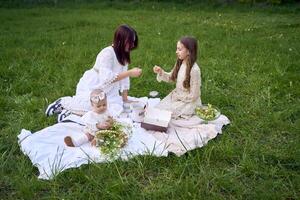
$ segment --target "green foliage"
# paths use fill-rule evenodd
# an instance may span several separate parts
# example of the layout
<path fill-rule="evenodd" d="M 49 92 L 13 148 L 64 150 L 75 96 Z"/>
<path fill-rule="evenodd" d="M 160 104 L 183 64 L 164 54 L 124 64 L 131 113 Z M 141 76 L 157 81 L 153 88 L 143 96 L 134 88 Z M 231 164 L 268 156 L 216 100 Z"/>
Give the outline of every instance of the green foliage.
<path fill-rule="evenodd" d="M 120 3 L 107 1 L 98 3 L 57 6 L 48 5 L 0 9 L 0 111 L 0 199 L 205 199 L 297 199 L 300 195 L 300 153 L 299 142 L 300 108 L 299 104 L 300 28 L 299 5 L 287 6 L 254 6 L 236 5 L 232 6 L 155 2 L 140 3 L 140 1 Z M 42 181 L 37 179 L 37 169 L 21 151 L 17 143 L 17 136 L 23 128 L 36 131 L 55 123 L 55 117 L 45 118 L 44 112 L 47 105 L 59 97 L 74 94 L 76 85 L 83 72 L 92 66 L 99 51 L 111 43 L 115 28 L 121 23 L 127 23 L 133 26 L 139 34 L 140 44 L 138 49 L 133 52 L 131 67 L 140 66 L 144 69 L 142 78 L 132 78 L 130 96 L 145 96 L 154 89 L 164 98 L 175 86 L 157 82 L 151 68 L 156 64 L 169 71 L 174 66 L 176 41 L 183 35 L 194 35 L 199 41 L 198 63 L 201 67 L 202 81 L 201 95 L 203 103 L 210 103 L 218 107 L 232 122 L 222 134 L 202 148 L 194 150 L 181 157 L 171 155 L 164 157 L 138 156 L 126 162 L 120 161 L 103 164 L 92 164 L 65 171 L 51 181 Z"/>
<path fill-rule="evenodd" d="M 128 138 L 130 137 L 132 130 L 128 125 L 124 125 L 115 121 L 113 121 L 112 127 L 108 130 L 100 130 L 96 132 L 95 137 L 96 145 L 101 152 L 102 153 L 110 159 L 116 159 L 119 154 L 121 153 L 122 149 L 128 142 Z"/>
<path fill-rule="evenodd" d="M 217 119 L 220 115 L 220 111 L 216 108 L 210 104 L 209 103 L 206 105 L 202 105 L 201 107 L 197 107 L 195 110 L 196 115 L 200 118 L 206 121 L 211 121 Z"/>
<path fill-rule="evenodd" d="M 283 2 L 283 0 L 238 0 L 238 2 L 243 3 L 251 4 L 262 3 L 277 4 L 282 4 Z"/>
<path fill-rule="evenodd" d="M 110 5 L 118 3 L 125 4 L 142 4 L 149 3 L 172 4 L 178 4 L 193 5 L 198 4 L 207 5 L 213 5 L 218 6 L 223 5 L 243 4 L 253 5 L 258 4 L 258 5 L 263 4 L 273 5 L 286 4 L 294 4 L 298 2 L 298 0 L 2 0 L 0 3 L 0 7 L 14 7 L 14 8 L 18 7 L 51 6 L 51 7 L 70 6 L 88 4 L 101 3 Z"/>

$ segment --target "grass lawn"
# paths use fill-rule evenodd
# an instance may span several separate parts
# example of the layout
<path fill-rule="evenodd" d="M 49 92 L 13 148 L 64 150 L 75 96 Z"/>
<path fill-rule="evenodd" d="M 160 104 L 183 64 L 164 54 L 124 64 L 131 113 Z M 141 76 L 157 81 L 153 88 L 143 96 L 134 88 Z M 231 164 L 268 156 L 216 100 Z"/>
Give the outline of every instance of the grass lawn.
<path fill-rule="evenodd" d="M 158 3 L 119 3 L 106 2 L 102 3 L 50 6 L 37 6 L 21 8 L 0 8 L 0 112 L 0 199 L 205 199 L 297 199 L 300 195 L 300 120 L 299 84 L 300 66 L 300 5 L 273 7 L 250 7 L 245 5 L 219 6 L 198 4 L 193 5 Z M 84 71 L 92 66 L 99 51 L 104 47 L 110 45 L 115 28 L 123 22 L 133 26 L 139 34 L 140 46 L 132 55 L 132 63 L 130 67 L 139 66 L 143 68 L 142 79 L 132 79 L 130 96 L 147 96 L 148 92 L 154 89 L 159 91 L 162 98 L 175 86 L 156 82 L 151 67 L 157 63 L 169 71 L 175 62 L 175 49 L 177 40 L 184 35 L 194 35 L 199 41 L 199 57 L 198 62 L 201 66 L 202 78 L 202 102 L 217 105 L 232 122 L 222 134 L 202 148 L 194 150 L 181 157 L 172 156 L 161 158 L 142 156 L 131 159 L 127 162 L 117 161 L 112 163 L 87 165 L 65 171 L 50 181 L 37 180 L 37 169 L 21 151 L 17 143 L 17 136 L 23 127 L 34 132 L 55 123 L 55 117 L 46 118 L 44 112 L 47 105 L 61 96 L 74 95 L 76 84 Z"/>

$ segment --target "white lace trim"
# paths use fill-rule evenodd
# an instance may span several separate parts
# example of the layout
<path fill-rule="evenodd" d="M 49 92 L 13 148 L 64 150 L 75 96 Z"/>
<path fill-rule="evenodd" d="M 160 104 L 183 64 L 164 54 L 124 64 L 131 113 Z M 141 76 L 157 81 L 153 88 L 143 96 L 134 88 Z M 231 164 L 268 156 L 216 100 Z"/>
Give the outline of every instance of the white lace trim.
<path fill-rule="evenodd" d="M 120 73 L 114 73 L 111 71 L 104 68 L 104 69 L 101 70 L 103 75 L 106 74 L 105 72 L 106 71 L 108 75 L 109 73 L 114 75 L 107 76 L 111 78 L 108 78 L 104 79 L 104 80 L 101 86 L 97 87 L 98 88 L 104 90 L 105 90 L 111 86 L 114 81 L 118 78 L 119 74 Z M 99 70 L 94 68 L 92 69 L 98 73 L 99 76 Z"/>
<path fill-rule="evenodd" d="M 114 74 L 113 77 L 108 80 L 105 80 L 102 86 L 100 86 L 100 89 L 104 90 L 111 86 L 116 79 L 117 79 L 119 74 L 117 73 L 118 74 Z"/>

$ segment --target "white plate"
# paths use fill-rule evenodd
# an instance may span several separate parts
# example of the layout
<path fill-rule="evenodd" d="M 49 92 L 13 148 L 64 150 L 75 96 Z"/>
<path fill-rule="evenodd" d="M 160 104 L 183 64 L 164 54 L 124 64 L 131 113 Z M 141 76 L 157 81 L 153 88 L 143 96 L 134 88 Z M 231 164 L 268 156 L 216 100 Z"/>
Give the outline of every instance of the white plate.
<path fill-rule="evenodd" d="M 149 91 L 149 96 L 152 97 L 157 97 L 159 93 L 160 92 L 155 91 L 151 91 L 150 93 Z"/>
<path fill-rule="evenodd" d="M 207 119 L 202 116 L 195 114 L 201 119 L 207 121 L 211 121 L 215 120 L 220 117 L 221 113 L 219 109 L 217 107 L 213 106 L 212 107 L 216 112 L 216 116 L 215 117 L 211 119 Z M 202 106 L 196 108 L 207 109 L 208 107 L 208 105 L 207 104 L 203 104 Z"/>

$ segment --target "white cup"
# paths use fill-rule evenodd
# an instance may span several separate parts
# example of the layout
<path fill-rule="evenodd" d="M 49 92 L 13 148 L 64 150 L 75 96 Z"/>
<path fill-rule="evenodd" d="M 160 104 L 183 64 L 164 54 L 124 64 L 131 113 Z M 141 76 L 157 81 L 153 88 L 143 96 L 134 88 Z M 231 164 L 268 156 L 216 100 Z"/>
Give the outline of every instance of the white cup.
<path fill-rule="evenodd" d="M 144 118 L 145 109 L 144 108 L 145 106 L 146 105 L 140 102 L 137 103 L 133 103 L 132 106 L 132 120 L 136 122 L 142 122 Z"/>
<path fill-rule="evenodd" d="M 123 103 L 123 110 L 124 108 L 123 112 L 128 113 L 132 112 L 131 111 L 131 104 L 129 103 L 125 103 L 127 102 Z"/>

